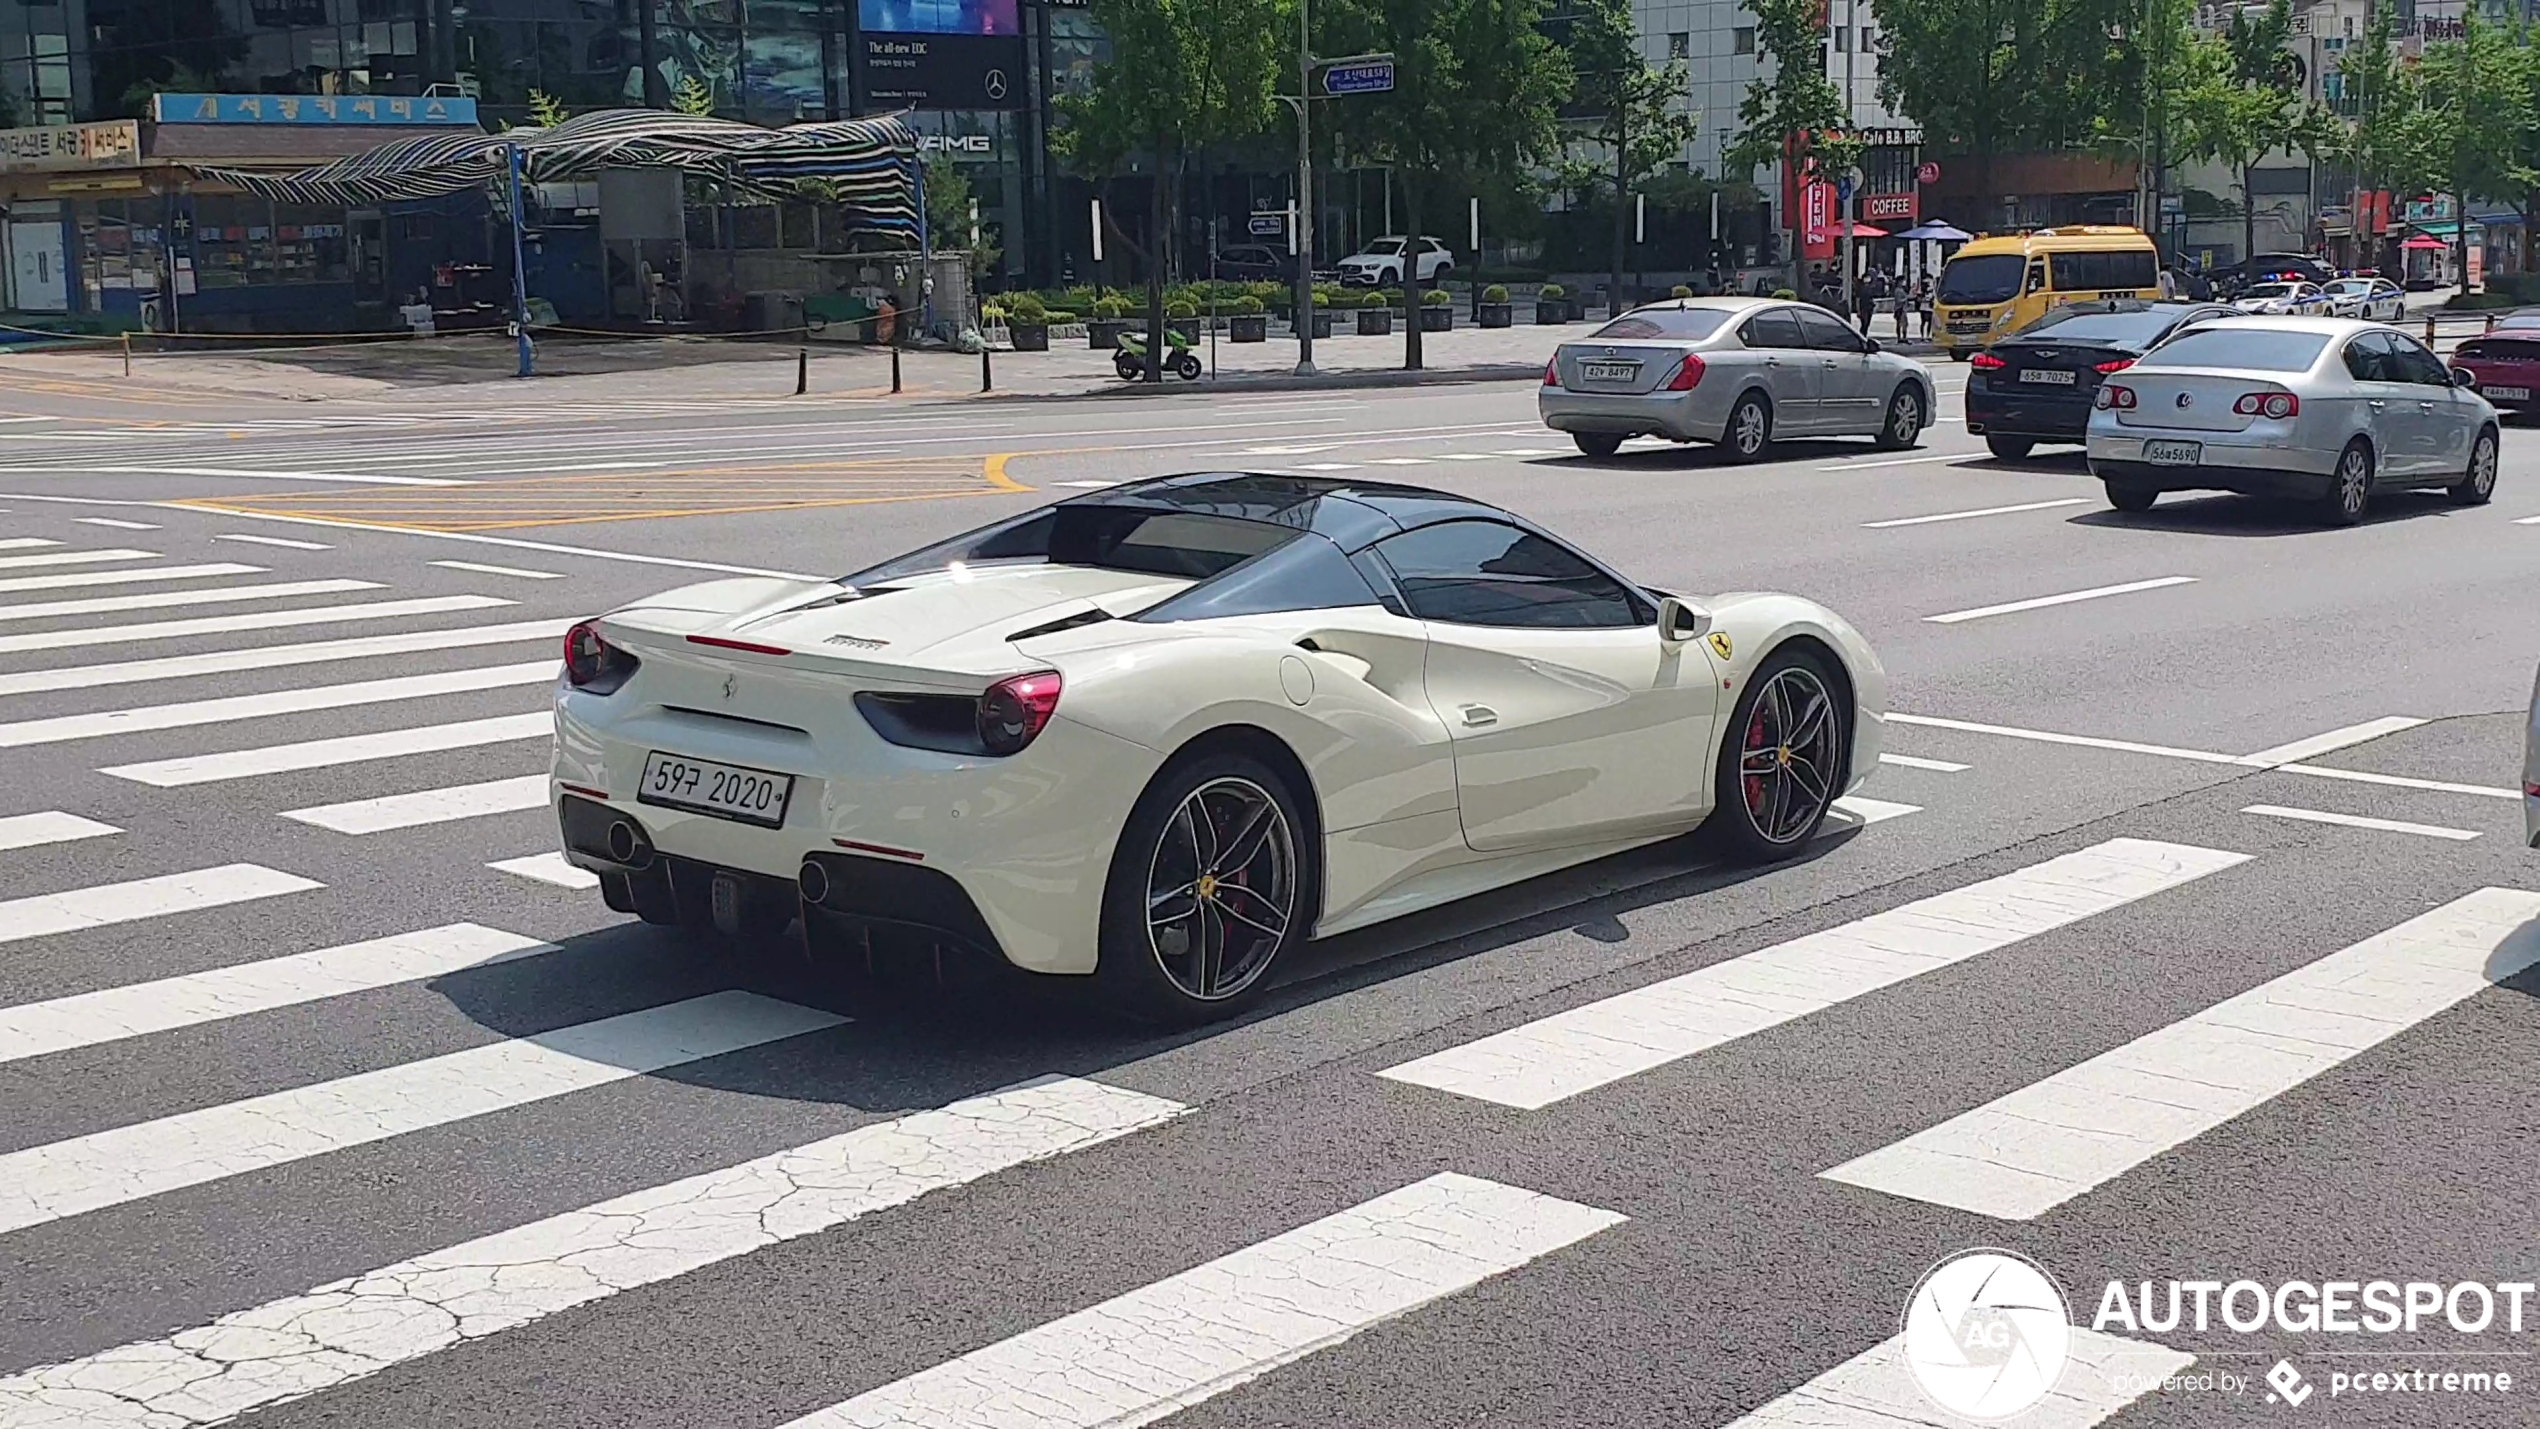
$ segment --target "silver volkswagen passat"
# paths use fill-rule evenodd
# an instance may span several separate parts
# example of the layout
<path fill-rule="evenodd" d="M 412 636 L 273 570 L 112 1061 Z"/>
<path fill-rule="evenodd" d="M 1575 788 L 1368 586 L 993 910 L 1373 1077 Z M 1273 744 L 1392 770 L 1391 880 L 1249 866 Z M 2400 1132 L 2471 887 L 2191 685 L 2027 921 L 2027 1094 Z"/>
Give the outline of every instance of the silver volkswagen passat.
<path fill-rule="evenodd" d="M 1887 352 L 1824 309 L 1788 301 L 1734 296 L 1677 300 L 1631 310 L 1582 341 L 1561 344 L 1547 367 L 1539 394 L 1539 412 L 1547 426 L 1570 434 L 1582 453 L 1610 457 L 1625 439 L 1643 435 L 1720 444 L 1736 461 L 1760 459 L 1778 437 L 1870 436 L 1882 447 L 1910 448 L 1934 419 L 1934 388 L 1922 364 Z"/>
<path fill-rule="evenodd" d="M 2312 500 L 2330 525 L 2360 521 L 2376 492 L 2440 486 L 2462 504 L 2483 504 L 2492 496 L 2498 467 L 2498 412 L 2415 338 L 2380 324 L 2334 318 L 2234 317 L 2191 325 L 2098 388 L 2087 432 L 2088 463 L 2119 511 L 2145 511 L 2164 491 L 2215 490 Z"/>
<path fill-rule="evenodd" d="M 2540 677 L 2536 677 L 2526 736 L 2526 746 L 2523 779 L 2523 803 L 2528 847 L 2540 848 Z"/>

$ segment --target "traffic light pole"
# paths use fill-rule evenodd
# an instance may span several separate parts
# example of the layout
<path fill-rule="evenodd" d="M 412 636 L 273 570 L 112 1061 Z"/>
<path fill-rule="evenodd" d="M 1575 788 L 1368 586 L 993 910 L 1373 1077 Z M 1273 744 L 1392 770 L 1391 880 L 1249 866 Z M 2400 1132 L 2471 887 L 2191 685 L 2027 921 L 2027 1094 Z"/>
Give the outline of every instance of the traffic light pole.
<path fill-rule="evenodd" d="M 1295 104 L 1298 138 L 1297 204 L 1292 229 L 1296 265 L 1293 297 L 1299 356 L 1295 375 L 1310 376 L 1318 374 L 1313 359 L 1313 310 L 1312 277 L 1315 229 L 1309 117 L 1314 63 L 1310 48 L 1309 0 L 1298 0 L 1300 91 Z"/>

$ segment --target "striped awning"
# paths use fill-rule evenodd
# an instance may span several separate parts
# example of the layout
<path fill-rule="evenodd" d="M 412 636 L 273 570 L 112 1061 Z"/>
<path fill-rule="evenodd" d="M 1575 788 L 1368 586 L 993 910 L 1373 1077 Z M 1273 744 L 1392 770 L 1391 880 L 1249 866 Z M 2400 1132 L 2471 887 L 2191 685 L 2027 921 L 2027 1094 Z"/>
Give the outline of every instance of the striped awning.
<path fill-rule="evenodd" d="M 190 165 L 195 175 L 277 200 L 313 204 L 352 205 L 434 197 L 504 180 L 511 146 L 519 147 L 529 182 L 558 182 L 590 177 L 607 166 L 666 167 L 701 174 L 768 197 L 791 197 L 798 179 L 823 179 L 834 186 L 840 201 L 864 227 L 915 234 L 918 227 L 914 170 L 916 136 L 899 116 L 805 123 L 774 130 L 731 120 L 656 111 L 620 109 L 581 114 L 553 127 L 427 136 L 405 140 L 289 174 Z"/>

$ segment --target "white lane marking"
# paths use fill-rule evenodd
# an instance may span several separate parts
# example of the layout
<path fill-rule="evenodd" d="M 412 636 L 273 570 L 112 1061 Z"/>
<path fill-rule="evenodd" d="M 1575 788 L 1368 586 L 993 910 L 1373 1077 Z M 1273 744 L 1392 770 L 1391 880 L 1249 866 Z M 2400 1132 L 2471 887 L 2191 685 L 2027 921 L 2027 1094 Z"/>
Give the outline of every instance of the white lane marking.
<path fill-rule="evenodd" d="M 0 569 L 16 569 L 124 562 L 157 558 L 159 553 L 129 548 L 60 551 L 41 554 L 0 557 Z"/>
<path fill-rule="evenodd" d="M 1325 472 L 1357 469 L 1358 463 L 1344 463 L 1324 462 L 1300 464 L 1295 468 L 1299 470 Z"/>
<path fill-rule="evenodd" d="M 1429 464 L 1429 458 L 1389 457 L 1387 458 L 1369 458 L 1369 464 L 1389 466 L 1401 466 Z"/>
<path fill-rule="evenodd" d="M 2242 813 L 2377 831 L 2400 833 L 2464 842 L 2480 837 L 2475 831 L 2302 808 L 2264 804 L 2243 807 Z"/>
<path fill-rule="evenodd" d="M 0 1379 L 0 1425 L 77 1424 L 90 1429 L 192 1429 L 356 1381 L 458 1345 L 842 1225 L 1015 1167 L 1080 1152 L 1174 1120 L 1188 1109 L 1178 1103 L 1071 1077 L 1051 1077 L 864 1127 L 724 1168 L 637 1191 L 359 1274 L 173 1334 Z"/>
<path fill-rule="evenodd" d="M 1942 718 L 1892 713 L 1885 715 L 1888 722 L 1993 735 L 2046 743 L 2128 752 L 2220 764 L 2239 764 L 2239 757 L 2218 753 L 2120 740 L 2074 735 Z"/>
<path fill-rule="evenodd" d="M 522 568 L 455 560 L 429 561 L 433 567 L 460 571 L 537 580 L 564 579 L 564 573 L 532 570 Z"/>
<path fill-rule="evenodd" d="M 1244 455 L 1302 455 L 1318 453 L 1334 449 L 1330 444 L 1317 445 L 1267 445 L 1246 447 L 1241 450 Z"/>
<path fill-rule="evenodd" d="M 1926 622 L 1950 624 L 2001 615 L 2057 606 L 2106 597 L 2194 583 L 2197 578 L 2180 576 L 2158 578 L 2074 591 L 1925 617 Z"/>
<path fill-rule="evenodd" d="M 0 901 L 0 944 L 114 925 L 322 888 L 317 882 L 253 864 L 237 863 L 186 872 Z"/>
<path fill-rule="evenodd" d="M 160 787 L 179 787 L 285 772 L 328 767 L 550 736 L 554 729 L 552 713 L 543 711 L 202 754 L 103 768 L 99 773 Z"/>
<path fill-rule="evenodd" d="M 2412 717 L 2386 716 L 2289 742 L 2242 757 L 2240 762 L 2261 767 L 2272 767 L 2304 761 L 2321 755 L 2425 724 L 2425 720 Z"/>
<path fill-rule="evenodd" d="M 2517 518 L 2513 524 L 2534 525 L 2540 525 L 2540 516 L 2531 516 L 2533 517 Z"/>
<path fill-rule="evenodd" d="M 230 615 L 0 636 L 0 653 L 137 642 L 194 635 L 228 633 L 484 609 L 512 605 L 516 602 L 493 597 L 462 595 L 242 613 Z"/>
<path fill-rule="evenodd" d="M 568 862 L 560 851 L 488 863 L 488 868 L 558 887 L 573 890 L 587 890 L 598 886 L 598 878 L 596 874 Z"/>
<path fill-rule="evenodd" d="M 0 748 L 12 748 L 129 733 L 206 725 L 308 711 L 407 701 L 428 696 L 549 683 L 557 677 L 557 661 L 547 660 L 176 703 L 0 723 Z"/>
<path fill-rule="evenodd" d="M 2085 498 L 2069 498 L 1990 507 L 1863 523 L 1865 529 L 1886 529 L 1956 521 L 1983 517 L 2093 504 Z"/>
<path fill-rule="evenodd" d="M 1446 1298 L 1625 1222 L 1615 1213 L 1468 1176 L 1443 1172 L 792 1421 L 785 1429 L 1095 1429 L 1151 1423 L 1430 1303 Z"/>
<path fill-rule="evenodd" d="M 111 518 L 83 517 L 73 519 L 75 524 L 82 524 L 111 529 L 140 531 L 163 529 L 158 524 L 129 521 Z"/>
<path fill-rule="evenodd" d="M 1082 489 L 1090 490 L 1107 488 L 1119 484 L 1109 480 L 1080 480 L 1050 483 L 1050 485 L 1061 488 Z"/>
<path fill-rule="evenodd" d="M 1501 449 L 1494 451 L 1490 455 L 1506 457 L 1527 457 L 1563 455 L 1565 450 L 1556 448 L 1528 448 Z"/>
<path fill-rule="evenodd" d="M 823 582 L 828 576 L 628 552 L 606 550 L 470 532 L 441 531 L 233 509 L 221 513 L 234 518 L 339 530 L 355 530 L 391 535 L 504 547 L 623 563 L 728 574 Z M 199 514 L 202 508 L 172 502 L 119 504 L 147 504 Z"/>
<path fill-rule="evenodd" d="M 750 993 L 728 991 L 59 1141 L 0 1156 L 0 1234 L 517 1107 L 674 1066 L 841 1025 L 844 1018 Z"/>
<path fill-rule="evenodd" d="M 2479 786 L 2452 782 L 2431 780 L 2304 764 L 2278 765 L 2274 771 L 2389 787 L 2513 800 L 2524 797 L 2520 791 L 2512 787 Z"/>
<path fill-rule="evenodd" d="M 1894 818 L 1922 811 L 1922 807 L 1853 795 L 1837 798 L 1830 811 L 1827 822 L 1830 827 L 1865 827 Z"/>
<path fill-rule="evenodd" d="M 1499 459 L 1493 454 L 1484 452 L 1460 452 L 1456 453 L 1439 453 L 1432 459 L 1443 461 L 1486 461 Z"/>
<path fill-rule="evenodd" d="M 430 789 L 283 812 L 283 817 L 340 833 L 359 835 L 545 807 L 548 794 L 548 775 L 541 773 L 464 785 Z"/>
<path fill-rule="evenodd" d="M 573 626 L 571 619 L 550 619 L 489 626 L 408 632 L 295 644 L 276 645 L 85 666 L 53 668 L 0 675 L 0 696 L 57 690 L 152 682 L 204 675 L 279 668 L 382 656 L 556 639 Z"/>
<path fill-rule="evenodd" d="M 1722 1429 L 1921 1429 L 1953 1421 L 1941 1416 L 1915 1382 L 1905 1358 L 1905 1339 L 1899 1334 L 1729 1423 Z M 2127 1340 L 2075 1326 L 2070 1331 L 2065 1373 L 2047 1399 L 2019 1421 L 2038 1429 L 2091 1429 L 2195 1363 L 2195 1356 L 2153 1343 Z"/>
<path fill-rule="evenodd" d="M 43 538 L 28 537 L 0 538 L 0 550 L 23 550 L 56 547 L 62 545 L 60 541 Z"/>
<path fill-rule="evenodd" d="M 208 563 L 192 565 L 96 572 L 60 573 L 48 575 L 0 579 L 0 593 L 71 588 L 261 573 L 268 568 L 234 563 Z"/>
<path fill-rule="evenodd" d="M 1962 452 L 1923 455 L 1910 457 L 1835 463 L 1818 466 L 1813 470 L 1821 472 L 1835 472 L 1943 462 L 1970 462 L 1982 459 L 1983 453 Z"/>
<path fill-rule="evenodd" d="M 1962 772 L 1972 767 L 1965 764 L 1882 752 L 1881 763 L 1934 772 Z"/>
<path fill-rule="evenodd" d="M 209 539 L 245 543 L 299 550 L 328 550 L 333 548 L 327 544 L 291 539 L 240 533 L 217 533 Z"/>
<path fill-rule="evenodd" d="M 1385 1069 L 1380 1076 L 1531 1111 L 2110 910 L 2247 861 L 2246 855 L 2180 844 L 2117 839 L 1607 998 Z"/>
<path fill-rule="evenodd" d="M 22 849 L 122 833 L 120 828 L 60 811 L 42 811 L 0 818 L 0 850 Z"/>
<path fill-rule="evenodd" d="M 443 487 L 474 484 L 463 480 L 370 474 L 352 474 L 302 470 L 245 469 L 226 467 L 174 466 L 101 466 L 83 464 L 51 469 L 18 467 L 4 469 L 16 475 L 79 474 L 87 473 L 184 476 L 428 487 Z"/>
<path fill-rule="evenodd" d="M 2002 1219 L 2027 1220 L 2109 1182 L 2435 1016 L 2540 960 L 2540 893 L 2487 887 L 1923 1132 L 1821 1173 L 1827 1179 Z"/>
<path fill-rule="evenodd" d="M 0 1064 L 297 1005 L 555 951 L 554 945 L 470 923 L 455 924 L 0 1009 Z"/>

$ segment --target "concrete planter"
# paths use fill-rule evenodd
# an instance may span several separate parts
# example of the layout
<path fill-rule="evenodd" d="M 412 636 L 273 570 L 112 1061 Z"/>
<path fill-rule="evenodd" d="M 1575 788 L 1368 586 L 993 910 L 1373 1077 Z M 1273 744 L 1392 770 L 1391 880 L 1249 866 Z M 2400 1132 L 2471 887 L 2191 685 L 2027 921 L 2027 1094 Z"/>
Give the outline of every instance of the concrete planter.
<path fill-rule="evenodd" d="M 1540 325 L 1560 325 L 1570 321 L 1568 300 L 1564 299 L 1538 299 L 1535 305 L 1536 322 Z"/>
<path fill-rule="evenodd" d="M 1311 313 L 1312 335 L 1318 339 L 1332 338 L 1334 331 L 1334 314 L 1329 310 L 1317 308 Z"/>
<path fill-rule="evenodd" d="M 1382 307 L 1367 307 L 1356 310 L 1357 325 L 1356 330 L 1360 336 L 1389 336 L 1393 329 L 1393 310 Z"/>
<path fill-rule="evenodd" d="M 1049 347 L 1049 328 L 1047 324 L 1030 324 L 1018 322 L 1009 322 L 1008 329 L 1013 348 L 1016 352 L 1046 352 Z"/>
<path fill-rule="evenodd" d="M 1420 308 L 1421 327 L 1424 332 L 1441 332 L 1453 330 L 1453 311 L 1451 307 L 1442 305 L 1431 305 Z"/>
<path fill-rule="evenodd" d="M 1089 348 L 1099 350 L 1116 350 L 1119 345 L 1119 336 L 1131 326 L 1125 319 L 1093 319 L 1086 324 Z"/>
<path fill-rule="evenodd" d="M 1481 303 L 1476 310 L 1476 326 L 1485 329 L 1508 328 L 1513 325 L 1513 305 L 1509 303 Z"/>
<path fill-rule="evenodd" d="M 1237 314 L 1229 320 L 1230 341 L 1237 343 L 1259 343 L 1267 341 L 1267 315 L 1247 315 Z"/>

